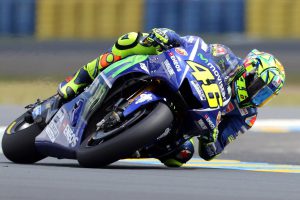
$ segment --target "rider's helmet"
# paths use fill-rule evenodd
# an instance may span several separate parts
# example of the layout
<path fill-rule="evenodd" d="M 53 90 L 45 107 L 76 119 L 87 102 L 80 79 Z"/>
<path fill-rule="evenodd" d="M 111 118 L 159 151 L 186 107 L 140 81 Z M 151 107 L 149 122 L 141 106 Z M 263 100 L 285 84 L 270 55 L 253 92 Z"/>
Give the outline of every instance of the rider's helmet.
<path fill-rule="evenodd" d="M 237 74 L 233 81 L 233 89 L 238 103 L 241 108 L 252 106 L 256 107 L 260 107 L 264 105 L 272 99 L 276 95 L 277 95 L 283 86 L 285 79 L 285 73 L 284 68 L 280 62 L 272 55 L 268 53 L 257 51 L 259 50 L 254 49 L 247 55 L 243 62 L 243 65 Z"/>

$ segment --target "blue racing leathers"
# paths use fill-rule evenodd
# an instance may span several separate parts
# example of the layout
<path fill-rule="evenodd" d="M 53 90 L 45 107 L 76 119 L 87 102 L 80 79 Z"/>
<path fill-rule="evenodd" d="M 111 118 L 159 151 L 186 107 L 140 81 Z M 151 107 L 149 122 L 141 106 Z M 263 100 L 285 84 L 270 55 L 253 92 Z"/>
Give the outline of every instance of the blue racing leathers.
<path fill-rule="evenodd" d="M 210 160 L 214 158 L 221 153 L 228 144 L 237 138 L 240 133 L 245 133 L 248 129 L 252 127 L 256 119 L 257 113 L 257 108 L 239 108 L 237 103 L 235 99 L 232 99 L 229 103 L 226 109 L 226 113 L 223 114 L 222 119 L 218 127 L 219 133 L 217 141 L 211 144 L 207 144 L 199 139 L 199 143 L 198 152 L 201 157 L 206 160 Z"/>

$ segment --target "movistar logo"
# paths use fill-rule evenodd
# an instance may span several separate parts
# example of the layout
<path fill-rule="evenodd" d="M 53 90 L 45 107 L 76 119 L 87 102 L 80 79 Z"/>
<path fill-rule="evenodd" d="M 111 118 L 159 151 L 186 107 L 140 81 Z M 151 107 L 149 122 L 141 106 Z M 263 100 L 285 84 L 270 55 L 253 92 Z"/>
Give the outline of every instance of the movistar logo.
<path fill-rule="evenodd" d="M 204 57 L 205 56 L 201 53 L 198 54 L 198 55 L 200 59 L 206 63 L 208 63 L 208 59 Z"/>

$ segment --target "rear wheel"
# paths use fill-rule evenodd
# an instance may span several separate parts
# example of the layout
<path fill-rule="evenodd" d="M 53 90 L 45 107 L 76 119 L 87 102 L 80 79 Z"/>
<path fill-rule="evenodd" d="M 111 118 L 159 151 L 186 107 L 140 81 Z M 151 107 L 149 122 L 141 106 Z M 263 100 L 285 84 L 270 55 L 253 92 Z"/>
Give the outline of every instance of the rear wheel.
<path fill-rule="evenodd" d="M 115 128 L 110 130 L 109 133 L 100 130 L 89 133 L 81 145 L 77 152 L 77 158 L 80 164 L 85 167 L 98 167 L 105 166 L 118 160 L 127 157 L 140 148 L 153 141 L 163 133 L 165 129 L 169 127 L 173 120 L 173 115 L 169 107 L 163 103 L 158 102 L 154 105 L 143 108 L 125 120 Z M 101 121 L 101 119 L 97 121 Z"/>
<path fill-rule="evenodd" d="M 13 162 L 18 163 L 24 163 L 28 164 L 30 163 L 34 163 L 46 157 L 38 153 L 38 152 L 35 146 L 35 138 L 42 130 L 37 123 L 33 122 L 30 114 L 26 112 L 12 123 L 8 127 L 5 131 L 3 137 L 2 142 L 2 146 L 3 152 L 6 157 Z"/>

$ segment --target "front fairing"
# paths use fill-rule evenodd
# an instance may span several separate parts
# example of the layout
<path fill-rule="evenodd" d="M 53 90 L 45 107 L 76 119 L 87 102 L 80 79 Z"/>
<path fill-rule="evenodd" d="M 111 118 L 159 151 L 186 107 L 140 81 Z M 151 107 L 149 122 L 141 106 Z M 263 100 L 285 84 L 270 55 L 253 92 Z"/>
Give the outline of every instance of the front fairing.
<path fill-rule="evenodd" d="M 192 132 L 192 134 L 197 135 L 204 132 L 209 132 L 216 128 L 220 122 L 222 113 L 224 113 L 225 109 L 231 98 L 231 91 L 224 78 L 219 68 L 216 64 L 211 58 L 210 54 L 201 49 L 197 51 L 197 54 L 194 59 L 188 62 L 190 67 L 188 72 L 186 78 L 189 82 L 191 88 L 194 95 L 198 100 L 202 106 L 199 108 L 192 108 L 188 111 L 190 116 L 192 120 L 186 121 L 186 127 L 189 127 Z M 209 69 L 206 71 L 204 70 Z"/>
<path fill-rule="evenodd" d="M 35 143 L 39 152 L 45 155 L 61 158 L 76 158 L 76 150 L 80 145 L 86 125 L 88 120 L 95 110 L 97 110 L 101 104 L 104 98 L 109 90 L 109 88 L 102 76 L 98 76 L 96 80 L 81 94 L 75 98 L 71 101 L 63 105 L 54 116 L 44 130 L 35 138 Z"/>
<path fill-rule="evenodd" d="M 206 131 L 210 131 L 218 126 L 221 120 L 221 116 L 225 109 L 231 98 L 231 91 L 225 80 L 225 78 L 218 66 L 214 61 L 208 50 L 207 46 L 201 38 L 193 38 L 194 42 L 185 47 L 184 51 L 188 52 L 188 56 L 183 50 L 177 51 L 173 49 L 165 53 L 165 56 L 172 66 L 172 68 L 175 73 L 170 79 L 173 87 L 176 92 L 184 92 L 181 87 L 184 80 L 188 81 L 189 85 L 194 97 L 198 100 L 199 106 L 189 108 L 187 117 L 184 120 L 184 126 L 182 127 L 182 131 L 189 134 L 198 135 Z M 178 61 L 181 67 L 179 70 L 175 67 Z M 162 66 L 162 71 L 168 71 L 166 66 Z M 175 55 L 175 59 L 171 57 Z"/>

